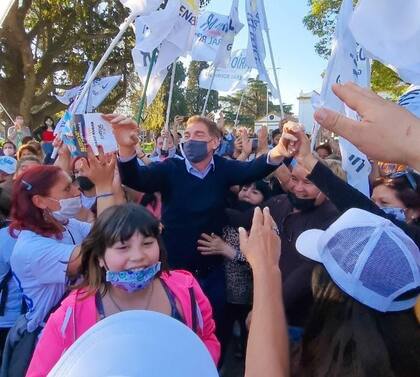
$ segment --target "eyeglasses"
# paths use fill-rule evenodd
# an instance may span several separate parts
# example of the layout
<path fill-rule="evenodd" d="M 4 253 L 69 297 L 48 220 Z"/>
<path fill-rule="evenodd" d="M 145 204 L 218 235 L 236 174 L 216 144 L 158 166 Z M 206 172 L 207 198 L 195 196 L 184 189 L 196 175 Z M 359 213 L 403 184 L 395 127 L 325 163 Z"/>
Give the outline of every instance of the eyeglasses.
<path fill-rule="evenodd" d="M 417 191 L 417 183 L 415 178 L 413 174 L 410 170 L 404 170 L 406 171 L 396 172 L 389 175 L 389 178 L 394 179 L 398 178 L 405 177 L 413 190 L 416 191 Z"/>

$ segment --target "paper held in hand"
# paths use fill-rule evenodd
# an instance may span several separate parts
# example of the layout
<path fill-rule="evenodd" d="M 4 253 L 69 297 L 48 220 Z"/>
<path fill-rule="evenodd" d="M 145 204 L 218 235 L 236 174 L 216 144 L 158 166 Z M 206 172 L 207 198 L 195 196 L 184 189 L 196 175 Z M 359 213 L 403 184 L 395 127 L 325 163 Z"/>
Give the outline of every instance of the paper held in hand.
<path fill-rule="evenodd" d="M 111 153 L 117 151 L 117 143 L 113 134 L 112 127 L 110 123 L 103 119 L 100 113 L 88 113 L 84 114 L 75 114 L 73 120 L 73 133 L 78 153 L 78 155 L 86 155 L 88 145 L 91 147 L 94 154 L 99 155 L 98 146 L 102 146 L 105 153 Z"/>

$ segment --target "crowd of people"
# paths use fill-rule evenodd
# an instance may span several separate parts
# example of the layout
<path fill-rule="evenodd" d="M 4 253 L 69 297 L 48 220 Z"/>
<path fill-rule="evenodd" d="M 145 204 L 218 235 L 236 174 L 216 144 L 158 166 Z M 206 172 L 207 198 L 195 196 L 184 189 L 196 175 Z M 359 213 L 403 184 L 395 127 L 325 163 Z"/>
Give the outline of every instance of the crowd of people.
<path fill-rule="evenodd" d="M 139 125 L 125 115 L 107 114 L 102 117 L 112 125 L 119 152 L 94 154 L 89 147 L 86 156 L 72 157 L 66 145 L 53 135 L 54 119 L 46 117 L 43 126 L 32 133 L 18 114 L 3 145 L 0 160 L 0 337 L 2 361 L 0 376 L 47 376 L 64 352 L 89 329 L 102 319 L 123 311 L 139 309 L 160 312 L 184 323 L 201 338 L 222 375 L 229 375 L 227 356 L 233 346 L 237 358 L 245 359 L 245 376 L 347 376 L 414 377 L 420 375 L 420 249 L 420 151 L 420 119 L 402 108 L 352 84 L 334 85 L 335 94 L 362 117 L 360 123 L 323 108 L 314 113 L 319 125 L 348 139 L 368 156 L 372 164 L 370 199 L 347 183 L 337 148 L 325 142 L 311 150 L 311 140 L 298 123 L 284 120 L 270 136 L 263 126 L 255 144 L 246 128 L 238 127 L 229 131 L 222 116 L 217 122 L 204 116 L 176 117 L 174 128 L 157 136 L 152 154 L 144 153 L 139 142 Z M 54 147 L 59 150 L 57 159 L 50 158 Z"/>

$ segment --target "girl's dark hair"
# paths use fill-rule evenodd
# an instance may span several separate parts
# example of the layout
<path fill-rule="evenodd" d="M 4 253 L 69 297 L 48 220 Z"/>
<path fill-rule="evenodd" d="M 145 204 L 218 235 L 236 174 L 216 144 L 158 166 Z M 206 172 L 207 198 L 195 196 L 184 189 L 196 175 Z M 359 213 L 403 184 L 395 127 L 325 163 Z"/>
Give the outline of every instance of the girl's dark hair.
<path fill-rule="evenodd" d="M 328 155 L 331 155 L 333 153 L 332 148 L 328 143 L 321 143 L 323 144 L 319 144 L 315 149 L 315 150 L 317 153 L 319 149 L 325 149 L 327 151 Z"/>
<path fill-rule="evenodd" d="M 297 369 L 293 375 L 298 376 L 327 377 L 410 377 L 420 376 L 420 364 L 418 360 L 420 353 L 420 331 L 413 310 L 383 313 L 370 308 L 358 302 L 338 288 L 332 280 L 323 266 L 319 265 L 315 267 L 312 277 L 312 283 L 314 298 L 314 305 L 305 329 L 301 346 L 301 354 Z"/>
<path fill-rule="evenodd" d="M 4 141 L 3 146 L 3 147 L 7 144 L 9 144 L 13 146 L 16 152 L 17 148 L 16 146 L 10 139 L 9 141 L 8 139 Z"/>
<path fill-rule="evenodd" d="M 412 187 L 409 180 L 404 175 L 397 178 L 379 178 L 375 180 L 372 187 L 373 189 L 379 186 L 383 185 L 395 191 L 398 199 L 402 201 L 406 208 L 420 208 L 420 176 L 414 173 L 410 173 L 412 178 L 415 182 L 417 186 L 416 190 Z"/>
<path fill-rule="evenodd" d="M 149 213 L 144 207 L 132 203 L 128 203 L 123 205 L 114 206 L 107 209 L 98 217 L 90 232 L 81 245 L 81 256 L 82 260 L 79 272 L 83 279 L 77 288 L 84 288 L 88 294 L 93 294 L 100 289 L 106 292 L 105 277 L 106 270 L 99 265 L 99 259 L 103 257 L 107 248 L 112 246 L 118 242 L 127 242 L 135 233 L 139 232 L 144 236 L 156 238 L 159 246 L 159 259 L 162 264 L 162 271 L 168 271 L 167 255 L 161 235 L 161 229 L 160 222 Z"/>
<path fill-rule="evenodd" d="M 52 121 L 53 122 L 52 126 L 54 129 L 54 120 L 51 116 L 47 115 L 48 116 L 45 116 L 43 123 L 45 126 L 46 124 L 46 122 L 48 119 Z"/>

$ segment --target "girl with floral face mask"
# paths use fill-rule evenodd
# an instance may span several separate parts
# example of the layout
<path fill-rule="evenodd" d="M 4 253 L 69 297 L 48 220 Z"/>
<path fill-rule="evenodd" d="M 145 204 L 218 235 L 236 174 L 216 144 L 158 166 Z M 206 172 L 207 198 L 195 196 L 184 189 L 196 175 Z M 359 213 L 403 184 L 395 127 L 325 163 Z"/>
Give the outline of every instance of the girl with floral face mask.
<path fill-rule="evenodd" d="M 89 235 L 82 244 L 82 261 L 80 272 L 83 279 L 81 283 L 62 303 L 59 309 L 53 313 L 44 330 L 43 335 L 36 349 L 28 371 L 27 376 L 47 375 L 66 349 L 86 331 L 101 319 L 126 310 L 147 310 L 156 311 L 170 316 L 182 322 L 195 331 L 205 344 L 216 364 L 220 354 L 220 346 L 215 334 L 215 328 L 210 304 L 192 275 L 185 271 L 168 271 L 166 253 L 161 236 L 161 225 L 144 207 L 132 203 L 109 208 L 98 218 Z"/>

